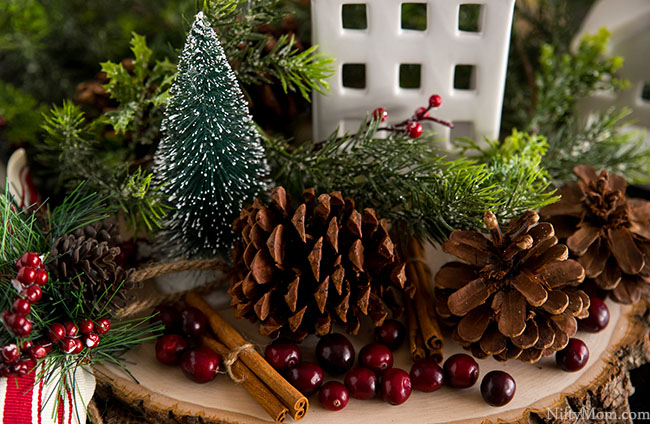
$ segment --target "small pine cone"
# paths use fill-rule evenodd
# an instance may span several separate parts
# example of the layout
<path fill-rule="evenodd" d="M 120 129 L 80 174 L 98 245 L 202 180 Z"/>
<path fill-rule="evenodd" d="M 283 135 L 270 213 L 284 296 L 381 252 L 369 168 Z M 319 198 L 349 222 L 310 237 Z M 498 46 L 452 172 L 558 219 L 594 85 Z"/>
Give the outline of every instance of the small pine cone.
<path fill-rule="evenodd" d="M 451 262 L 443 266 L 435 277 L 437 313 L 445 320 L 454 322 L 453 339 L 478 357 L 494 356 L 498 360 L 518 359 L 530 363 L 536 362 L 543 356 L 564 348 L 577 329 L 577 319 L 588 316 L 589 298 L 583 291 L 576 288 L 584 279 L 584 268 L 577 262 L 569 259 L 566 245 L 559 244 L 551 224 L 544 222 L 538 224 L 539 216 L 530 210 L 509 222 L 507 232 L 502 233 L 494 213 L 487 212 L 483 218 L 491 234 L 490 239 L 477 231 L 454 231 L 443 245 L 443 250 L 467 262 Z"/>
<path fill-rule="evenodd" d="M 110 247 L 106 241 L 100 242 L 95 239 L 72 234 L 60 238 L 56 240 L 50 254 L 51 261 L 46 264 L 50 276 L 59 281 L 70 281 L 73 289 L 80 291 L 83 299 L 84 309 L 88 311 L 92 310 L 101 311 L 102 309 L 109 314 L 117 312 L 120 308 L 124 307 L 129 299 L 128 292 L 137 286 L 132 281 L 133 268 L 126 270 L 116 264 L 115 259 L 120 253 L 119 247 Z M 108 307 L 104 307 L 109 298 L 111 300 Z"/>
<path fill-rule="evenodd" d="M 73 233 L 76 237 L 84 237 L 87 239 L 95 239 L 100 243 L 105 242 L 110 246 L 117 246 L 122 242 L 119 233 L 119 228 L 116 222 L 111 219 L 106 219 L 101 221 L 97 221 L 75 230 Z"/>
<path fill-rule="evenodd" d="M 274 188 L 269 206 L 256 199 L 252 206 L 246 207 L 234 224 L 235 231 L 243 236 L 233 250 L 234 269 L 229 290 L 237 317 L 261 322 L 259 329 L 261 335 L 273 335 L 279 332 L 300 341 L 313 331 L 321 335 L 331 333 L 333 321 L 344 323 L 349 333 L 357 335 L 364 315 L 369 316 L 375 325 L 381 325 L 391 310 L 397 316 L 401 311 L 397 294 L 404 289 L 412 297 L 414 289 L 406 284 L 405 267 L 399 260 L 395 247 L 388 233 L 386 221 L 378 219 L 373 209 L 357 211 L 352 199 L 344 199 L 339 192 L 315 196 L 313 189 L 305 191 L 302 204 L 293 209 L 283 187 Z"/>
<path fill-rule="evenodd" d="M 621 303 L 636 303 L 650 288 L 650 202 L 638 199 L 626 199 L 626 182 L 623 177 L 603 171 L 598 176 L 592 167 L 584 165 L 574 167 L 574 173 L 579 177 L 579 181 L 566 184 L 558 192 L 563 196 L 559 201 L 542 209 L 540 213 L 552 222 L 557 230 L 559 239 L 564 239 L 572 254 L 585 268 L 586 277 L 593 280 L 598 287 L 609 292 L 612 298 Z"/>

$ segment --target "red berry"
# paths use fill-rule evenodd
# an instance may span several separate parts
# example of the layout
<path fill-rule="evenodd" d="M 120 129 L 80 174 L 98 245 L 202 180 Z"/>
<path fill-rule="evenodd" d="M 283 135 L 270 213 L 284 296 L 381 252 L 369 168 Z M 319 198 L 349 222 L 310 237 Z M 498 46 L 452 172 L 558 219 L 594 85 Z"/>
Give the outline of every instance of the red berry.
<path fill-rule="evenodd" d="M 20 351 L 23 352 L 27 351 L 32 347 L 34 343 L 30 340 L 24 340 L 21 345 L 20 347 Z"/>
<path fill-rule="evenodd" d="M 514 379 L 507 373 L 503 371 L 492 371 L 484 376 L 480 386 L 481 394 L 486 403 L 492 406 L 499 407 L 507 404 L 513 399 L 516 389 L 516 384 Z"/>
<path fill-rule="evenodd" d="M 412 121 L 414 122 L 409 122 L 406 127 L 406 131 L 409 137 L 414 138 L 418 138 L 422 135 L 423 131 L 423 127 L 422 126 L 419 122 L 416 122 Z"/>
<path fill-rule="evenodd" d="M 186 307 L 181 313 L 181 321 L 182 331 L 190 335 L 200 335 L 204 330 L 206 326 L 207 319 L 203 313 L 199 309 L 192 307 Z"/>
<path fill-rule="evenodd" d="M 435 108 L 439 107 L 441 105 L 442 101 L 442 99 L 440 95 L 434 94 L 429 99 L 429 103 L 430 107 Z"/>
<path fill-rule="evenodd" d="M 470 356 L 466 354 L 454 354 L 445 361 L 443 368 L 444 368 L 445 380 L 449 386 L 456 388 L 468 388 L 475 384 L 479 375 L 479 367 L 475 360 Z"/>
<path fill-rule="evenodd" d="M 64 353 L 71 354 L 77 349 L 77 346 L 76 339 L 66 337 L 62 340 L 61 341 L 61 349 Z"/>
<path fill-rule="evenodd" d="M 8 310 L 4 310 L 6 311 L 3 311 L 2 316 L 3 321 L 8 328 L 10 328 L 11 327 L 13 323 L 15 318 L 15 314 Z"/>
<path fill-rule="evenodd" d="M 17 264 L 19 263 L 21 268 L 26 266 L 34 268 L 38 268 L 43 264 L 38 254 L 34 252 L 28 252 L 23 254 L 21 258 L 18 260 Z"/>
<path fill-rule="evenodd" d="M 366 368 L 353 368 L 345 375 L 345 385 L 348 389 L 351 397 L 364 400 L 370 399 L 376 397 L 378 386 L 378 378 L 372 371 Z"/>
<path fill-rule="evenodd" d="M 433 392 L 439 389 L 443 385 L 444 379 L 444 373 L 440 366 L 434 361 L 430 359 L 420 359 L 413 364 L 409 374 L 413 388 L 413 389 L 425 392 Z"/>
<path fill-rule="evenodd" d="M 36 272 L 36 276 L 35 281 L 39 286 L 43 286 L 47 284 L 49 280 L 49 276 L 46 270 L 44 269 L 38 269 Z"/>
<path fill-rule="evenodd" d="M 359 363 L 361 367 L 365 367 L 376 373 L 377 375 L 381 375 L 393 366 L 393 354 L 387 346 L 377 343 L 371 343 L 362 348 L 359 355 Z"/>
<path fill-rule="evenodd" d="M 373 119 L 376 120 L 380 120 L 380 122 L 385 122 L 388 116 L 388 112 L 383 108 L 382 107 L 375 109 L 373 112 Z"/>
<path fill-rule="evenodd" d="M 317 392 L 320 388 L 323 381 L 323 371 L 319 366 L 311 362 L 302 362 L 287 371 L 286 380 L 307 397 L 308 397 Z"/>
<path fill-rule="evenodd" d="M 32 322 L 21 314 L 15 314 L 16 316 L 14 323 L 11 327 L 11 329 L 15 336 L 20 337 L 26 337 L 30 335 L 33 327 Z"/>
<path fill-rule="evenodd" d="M 37 285 L 33 285 L 24 289 L 21 294 L 27 300 L 32 304 L 38 302 L 42 297 L 42 292 L 41 288 Z"/>
<path fill-rule="evenodd" d="M 24 266 L 18 271 L 16 279 L 25 286 L 29 286 L 35 283 L 36 279 L 36 269 L 28 266 Z"/>
<path fill-rule="evenodd" d="M 355 357 L 355 351 L 351 342 L 343 335 L 339 333 L 331 333 L 320 338 L 316 348 L 316 355 L 318 362 L 322 369 L 331 374 L 336 375 L 343 374 L 353 366 Z"/>
<path fill-rule="evenodd" d="M 1 353 L 2 357 L 6 362 L 11 364 L 15 362 L 19 359 L 20 355 L 17 347 L 16 344 L 9 344 L 4 346 L 3 345 Z"/>
<path fill-rule="evenodd" d="M 33 345 L 29 350 L 29 355 L 32 359 L 37 360 L 44 359 L 47 355 L 48 351 L 44 346 L 38 345 Z"/>
<path fill-rule="evenodd" d="M 41 337 L 36 341 L 36 345 L 42 346 L 46 351 L 47 355 L 51 352 L 52 348 L 52 344 L 48 337 Z"/>
<path fill-rule="evenodd" d="M 35 360 L 29 359 L 24 359 L 13 365 L 12 369 L 14 373 L 18 376 L 25 376 L 35 368 L 36 364 Z"/>
<path fill-rule="evenodd" d="M 98 319 L 96 323 L 95 330 L 99 335 L 103 335 L 107 333 L 110 329 L 111 328 L 111 324 L 109 320 L 104 318 L 105 319 Z"/>
<path fill-rule="evenodd" d="M 75 323 L 71 322 L 72 321 L 68 321 L 64 323 L 65 332 L 68 337 L 72 337 L 76 336 L 78 332 L 78 328 Z"/>
<path fill-rule="evenodd" d="M 9 364 L 4 363 L 0 363 L 0 376 L 7 378 L 13 375 L 13 371 L 12 368 Z"/>
<path fill-rule="evenodd" d="M 99 345 L 100 339 L 99 335 L 95 333 L 89 333 L 91 334 L 87 334 L 84 338 L 84 344 L 87 348 L 92 349 L 93 349 Z"/>
<path fill-rule="evenodd" d="M 31 309 L 31 303 L 25 299 L 21 298 L 17 298 L 13 303 L 13 311 L 20 314 L 27 315 L 30 313 Z"/>
<path fill-rule="evenodd" d="M 59 323 L 55 323 L 49 326 L 48 336 L 51 342 L 56 342 L 60 341 L 65 337 L 66 333 L 65 327 L 61 324 Z"/>
<path fill-rule="evenodd" d="M 184 352 L 181 359 L 181 368 L 187 377 L 198 383 L 206 383 L 213 380 L 216 376 L 220 366 L 220 357 L 210 348 L 203 346 L 195 348 L 191 349 Z"/>
<path fill-rule="evenodd" d="M 387 319 L 380 327 L 375 328 L 375 338 L 377 342 L 385 345 L 393 351 L 398 349 L 402 344 L 406 336 L 406 328 L 400 321 L 393 319 Z"/>
<path fill-rule="evenodd" d="M 83 334 L 88 334 L 92 332 L 94 328 L 94 326 L 93 322 L 87 319 L 84 319 L 79 322 L 78 328 L 79 326 L 79 331 Z"/>
<path fill-rule="evenodd" d="M 84 345 L 81 340 L 82 339 L 76 338 L 72 340 L 74 340 L 74 347 L 72 351 L 69 353 L 73 354 L 77 354 L 81 353 L 84 347 Z"/>
<path fill-rule="evenodd" d="M 564 371 L 573 372 L 582 369 L 588 361 L 589 357 L 589 351 L 586 345 L 582 340 L 575 338 L 570 338 L 566 347 L 562 350 L 556 353 L 556 362 Z"/>
<path fill-rule="evenodd" d="M 335 381 L 329 381 L 322 386 L 320 390 L 319 397 L 320 403 L 326 408 L 332 411 L 338 411 L 344 408 L 348 404 L 349 398 L 348 388 L 339 382 Z"/>
<path fill-rule="evenodd" d="M 189 344 L 185 338 L 179 335 L 173 334 L 161 336 L 157 341 L 155 347 L 156 357 L 158 361 L 166 365 L 178 365 L 180 362 L 181 355 L 187 348 Z"/>
<path fill-rule="evenodd" d="M 589 308 L 589 316 L 584 319 L 578 320 L 580 330 L 594 333 L 599 332 L 606 328 L 609 322 L 610 316 L 608 307 L 604 301 L 596 297 L 591 297 L 591 300 Z"/>
<path fill-rule="evenodd" d="M 265 358 L 270 365 L 274 367 L 277 371 L 282 372 L 291 367 L 301 362 L 302 358 L 302 354 L 297 344 L 291 342 L 281 341 L 276 341 L 265 348 Z"/>
<path fill-rule="evenodd" d="M 430 116 L 428 111 L 425 107 L 421 107 L 417 109 L 415 113 L 418 120 L 420 120 L 424 118 L 428 118 Z"/>
<path fill-rule="evenodd" d="M 394 405 L 398 405 L 403 403 L 410 397 L 411 391 L 411 382 L 408 374 L 404 370 L 396 368 L 391 368 L 386 371 L 382 377 L 381 390 L 381 394 L 384 401 Z"/>
<path fill-rule="evenodd" d="M 175 332 L 180 331 L 181 323 L 181 315 L 179 311 L 173 307 L 169 305 L 159 305 L 155 310 L 156 316 L 155 314 L 154 320 L 160 321 L 168 332 Z"/>

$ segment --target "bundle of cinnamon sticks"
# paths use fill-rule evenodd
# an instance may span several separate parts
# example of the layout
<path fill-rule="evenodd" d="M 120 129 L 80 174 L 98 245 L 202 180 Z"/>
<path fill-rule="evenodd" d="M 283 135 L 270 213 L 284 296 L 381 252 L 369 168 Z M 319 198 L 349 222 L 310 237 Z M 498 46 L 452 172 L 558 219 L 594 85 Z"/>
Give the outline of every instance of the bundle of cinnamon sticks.
<path fill-rule="evenodd" d="M 431 358 L 440 363 L 443 358 L 442 354 L 443 338 L 435 311 L 433 307 L 433 297 L 431 285 L 432 279 L 431 271 L 424 261 L 425 257 L 424 249 L 420 242 L 411 238 L 403 249 L 403 255 L 406 261 L 406 268 L 407 278 L 416 289 L 416 296 L 412 300 L 405 296 L 407 315 L 408 333 L 410 352 L 413 360 L 425 358 Z"/>
<path fill-rule="evenodd" d="M 248 344 L 244 338 L 229 324 L 207 303 L 198 295 L 192 292 L 184 297 L 187 305 L 197 308 L 208 317 L 209 324 L 217 339 L 207 336 L 202 336 L 202 343 L 214 350 L 224 358 L 229 357 L 233 351 L 237 352 L 237 359 L 231 366 L 231 374 L 266 411 L 276 422 L 280 423 L 284 421 L 288 412 L 296 420 L 303 419 L 308 410 L 308 400 L 279 374 L 261 355 L 252 349 L 244 349 Z"/>

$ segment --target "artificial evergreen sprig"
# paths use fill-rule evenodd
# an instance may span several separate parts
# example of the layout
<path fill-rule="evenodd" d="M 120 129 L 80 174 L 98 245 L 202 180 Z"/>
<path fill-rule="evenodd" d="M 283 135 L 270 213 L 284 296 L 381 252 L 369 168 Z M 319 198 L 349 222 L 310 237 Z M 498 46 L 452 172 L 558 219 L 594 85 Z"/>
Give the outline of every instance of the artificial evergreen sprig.
<path fill-rule="evenodd" d="M 466 159 L 449 160 L 434 148 L 434 139 L 430 137 L 411 138 L 407 132 L 391 132 L 385 140 L 376 137 L 381 121 L 368 116 L 357 133 L 339 137 L 335 132 L 315 150 L 310 144 L 293 149 L 283 140 L 268 140 L 266 147 L 274 181 L 283 186 L 295 197 L 308 187 L 315 187 L 318 192 L 340 191 L 353 199 L 362 207 L 369 207 L 419 238 L 439 242 L 445 240 L 452 229 L 469 228 L 479 225 L 485 210 L 492 210 L 505 219 L 515 216 L 523 210 L 537 208 L 557 200 L 548 189 L 550 184 L 540 166 L 540 152 L 545 152 L 545 145 L 539 144 L 536 148 L 506 155 L 497 151 L 483 162 Z M 513 134 L 516 143 L 524 144 L 525 134 Z"/>

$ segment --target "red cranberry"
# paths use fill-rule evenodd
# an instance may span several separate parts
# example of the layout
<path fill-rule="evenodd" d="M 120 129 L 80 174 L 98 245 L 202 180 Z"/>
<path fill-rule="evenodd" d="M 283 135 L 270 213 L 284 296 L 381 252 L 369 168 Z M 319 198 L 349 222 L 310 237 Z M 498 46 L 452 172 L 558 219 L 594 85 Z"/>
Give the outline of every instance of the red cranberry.
<path fill-rule="evenodd" d="M 430 116 L 428 110 L 424 107 L 419 107 L 416 111 L 416 115 L 417 119 L 421 119 L 426 118 Z"/>
<path fill-rule="evenodd" d="M 288 382 L 306 396 L 310 396 L 319 390 L 323 381 L 323 371 L 317 364 L 310 362 L 302 362 L 297 365 L 289 369 L 286 376 Z"/>
<path fill-rule="evenodd" d="M 333 411 L 338 411 L 344 408 L 348 404 L 349 398 L 348 388 L 339 382 L 335 381 L 329 381 L 322 386 L 319 395 L 320 403 L 326 408 Z"/>
<path fill-rule="evenodd" d="M 434 94 L 429 99 L 429 103 L 430 107 L 435 108 L 440 106 L 442 102 L 442 99 L 440 95 Z"/>
<path fill-rule="evenodd" d="M 64 327 L 66 332 L 67 337 L 73 337 L 77 335 L 78 331 L 78 327 L 73 322 L 69 321 L 68 321 L 64 323 Z"/>
<path fill-rule="evenodd" d="M 187 377 L 198 383 L 206 383 L 213 380 L 216 376 L 220 366 L 220 358 L 212 349 L 203 346 L 184 351 L 181 360 L 181 368 Z"/>
<path fill-rule="evenodd" d="M 183 332 L 190 335 L 200 335 L 204 330 L 206 326 L 207 320 L 205 316 L 199 309 L 193 307 L 189 307 L 184 309 L 181 313 L 181 323 Z"/>
<path fill-rule="evenodd" d="M 8 310 L 4 310 L 2 314 L 2 319 L 5 324 L 9 329 L 13 323 L 15 318 L 15 314 Z"/>
<path fill-rule="evenodd" d="M 444 384 L 444 373 L 440 366 L 434 361 L 430 359 L 420 359 L 413 364 L 409 374 L 413 388 L 413 389 L 425 392 L 433 392 L 439 389 Z"/>
<path fill-rule="evenodd" d="M 163 336 L 158 339 L 155 346 L 156 357 L 160 363 L 168 365 L 178 365 L 180 362 L 182 352 L 188 348 L 188 342 L 183 336 L 173 334 Z"/>
<path fill-rule="evenodd" d="M 74 347 L 70 353 L 73 354 L 77 354 L 81 353 L 84 347 L 83 343 L 82 343 L 81 339 L 77 338 L 76 338 L 72 340 L 74 341 Z"/>
<path fill-rule="evenodd" d="M 316 355 L 319 365 L 327 372 L 334 375 L 343 374 L 353 366 L 355 357 L 355 351 L 351 342 L 343 335 L 339 333 L 333 333 L 324 336 L 320 339 L 316 347 Z"/>
<path fill-rule="evenodd" d="M 34 252 L 25 252 L 22 256 L 17 263 L 19 263 L 21 268 L 27 266 L 27 267 L 38 268 L 43 264 L 38 254 Z"/>
<path fill-rule="evenodd" d="M 414 138 L 418 138 L 422 135 L 423 131 L 423 129 L 422 125 L 418 122 L 409 122 L 406 127 L 406 131 L 409 137 Z"/>
<path fill-rule="evenodd" d="M 100 336 L 95 333 L 89 333 L 91 334 L 87 334 L 84 338 L 84 344 L 87 348 L 92 349 L 96 348 L 99 344 L 100 340 Z"/>
<path fill-rule="evenodd" d="M 40 345 L 33 345 L 29 350 L 29 355 L 32 359 L 37 360 L 38 360 L 42 359 L 46 357 L 48 352 L 46 348 Z"/>
<path fill-rule="evenodd" d="M 593 333 L 599 332 L 606 328 L 609 322 L 610 317 L 609 310 L 605 302 L 599 298 L 592 296 L 589 309 L 589 316 L 584 319 L 578 320 L 580 330 Z"/>
<path fill-rule="evenodd" d="M 34 343 L 30 340 L 24 340 L 20 346 L 21 353 L 22 352 L 27 351 L 32 347 Z"/>
<path fill-rule="evenodd" d="M 302 358 L 302 354 L 297 344 L 291 342 L 281 341 L 276 341 L 265 348 L 265 357 L 269 364 L 275 368 L 278 372 L 283 372 L 289 368 L 294 366 L 301 362 Z"/>
<path fill-rule="evenodd" d="M 387 319 L 380 327 L 375 328 L 375 338 L 377 342 L 385 345 L 393 351 L 398 349 L 402 344 L 406 336 L 406 328 L 400 321 L 393 319 Z"/>
<path fill-rule="evenodd" d="M 388 116 L 388 112 L 383 108 L 378 108 L 373 111 L 373 118 L 376 120 L 380 120 L 381 122 L 385 122 Z"/>
<path fill-rule="evenodd" d="M 47 284 L 49 280 L 49 276 L 46 270 L 44 269 L 40 269 L 36 271 L 36 274 L 35 283 L 40 286 L 43 286 Z"/>
<path fill-rule="evenodd" d="M 104 335 L 110 330 L 111 326 L 111 324 L 109 320 L 104 318 L 105 319 L 100 319 L 96 321 L 95 331 L 100 335 Z"/>
<path fill-rule="evenodd" d="M 33 327 L 32 322 L 21 314 L 16 314 L 15 313 L 16 317 L 12 326 L 11 325 L 11 329 L 15 336 L 20 337 L 25 337 L 30 335 Z"/>
<path fill-rule="evenodd" d="M 396 368 L 391 368 L 386 371 L 382 377 L 381 392 L 383 400 L 393 405 L 398 405 L 404 403 L 409 397 L 411 393 L 411 382 L 408 374 L 404 370 Z"/>
<path fill-rule="evenodd" d="M 11 364 L 12 363 L 16 362 L 19 358 L 20 357 L 19 353 L 18 348 L 15 344 L 9 344 L 4 346 L 3 345 L 1 352 L 2 357 L 6 362 Z"/>
<path fill-rule="evenodd" d="M 575 338 L 570 338 L 566 347 L 562 350 L 556 353 L 556 362 L 564 371 L 573 372 L 582 369 L 588 361 L 589 357 L 589 351 L 586 345 L 582 340 Z"/>
<path fill-rule="evenodd" d="M 372 371 L 366 368 L 353 368 L 345 375 L 345 385 L 348 389 L 351 397 L 364 400 L 370 399 L 376 397 L 378 386 L 378 378 Z"/>
<path fill-rule="evenodd" d="M 49 329 L 48 334 L 49 339 L 53 342 L 57 342 L 61 340 L 65 337 L 66 333 L 65 328 L 62 324 L 58 323 L 53 323 L 55 324 L 50 325 Z"/>
<path fill-rule="evenodd" d="M 7 378 L 13 375 L 13 371 L 12 368 L 9 364 L 4 363 L 0 363 L 0 376 Z"/>
<path fill-rule="evenodd" d="M 160 305 L 155 309 L 156 315 L 153 319 L 160 321 L 168 332 L 175 332 L 180 331 L 181 327 L 181 315 L 179 311 L 172 306 L 168 305 Z"/>
<path fill-rule="evenodd" d="M 88 334 L 92 332 L 94 328 L 94 325 L 92 321 L 87 319 L 84 319 L 79 322 L 78 328 L 79 326 L 79 331 L 83 334 Z"/>
<path fill-rule="evenodd" d="M 60 342 L 61 344 L 61 349 L 64 353 L 71 354 L 77 349 L 77 346 L 76 339 L 66 337 Z"/>
<path fill-rule="evenodd" d="M 470 356 L 466 354 L 454 354 L 445 361 L 443 368 L 444 368 L 445 380 L 449 386 L 456 388 L 468 388 L 475 384 L 479 375 L 479 367 L 476 361 Z"/>
<path fill-rule="evenodd" d="M 480 386 L 481 394 L 485 402 L 492 406 L 499 407 L 507 404 L 513 399 L 516 389 L 516 383 L 510 374 L 503 371 L 492 371 L 484 376 Z"/>
<path fill-rule="evenodd" d="M 38 302 L 42 297 L 42 289 L 37 285 L 33 285 L 24 289 L 21 294 L 24 297 L 32 304 Z"/>
<path fill-rule="evenodd" d="M 28 301 L 22 298 L 17 298 L 13 303 L 13 311 L 20 314 L 27 315 L 30 313 L 31 309 L 31 303 Z"/>
<path fill-rule="evenodd" d="M 36 364 L 35 360 L 29 359 L 24 359 L 13 365 L 12 369 L 14 373 L 18 376 L 25 376 L 35 368 Z"/>
<path fill-rule="evenodd" d="M 381 375 L 388 369 L 392 368 L 393 364 L 393 354 L 387 346 L 379 343 L 371 343 L 362 348 L 359 355 L 359 362 L 360 366 L 365 367 L 376 373 L 377 375 Z"/>
<path fill-rule="evenodd" d="M 33 267 L 25 266 L 18 271 L 16 279 L 25 286 L 29 286 L 35 283 L 36 279 L 36 271 Z"/>

